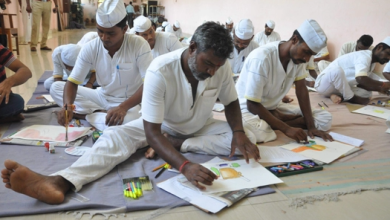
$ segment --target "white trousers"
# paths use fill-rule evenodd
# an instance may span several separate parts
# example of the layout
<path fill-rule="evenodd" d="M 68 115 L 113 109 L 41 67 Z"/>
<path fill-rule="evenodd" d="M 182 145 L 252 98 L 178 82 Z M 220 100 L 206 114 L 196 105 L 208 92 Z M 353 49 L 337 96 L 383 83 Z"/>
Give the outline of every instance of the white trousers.
<path fill-rule="evenodd" d="M 258 116 L 251 113 L 243 113 L 243 119 L 245 127 L 249 129 L 256 137 L 259 143 L 259 139 L 265 141 L 263 142 L 271 141 L 276 139 L 276 135 L 269 125 L 263 120 L 258 117 Z M 326 131 L 331 128 L 332 120 L 332 115 L 327 111 L 314 109 L 312 113 L 314 119 L 315 127 L 319 130 Z M 299 115 L 303 116 L 301 109 L 297 106 L 281 102 L 277 105 L 277 109 L 284 114 L 295 115 Z"/>
<path fill-rule="evenodd" d="M 28 13 L 27 13 L 26 9 L 27 5 L 26 1 L 21 0 L 21 5 L 22 20 L 23 30 L 23 35 L 21 34 L 18 36 L 22 36 L 20 40 L 20 44 L 28 44 L 29 41 L 30 43 L 31 37 L 32 19 L 32 15 Z"/>
<path fill-rule="evenodd" d="M 76 97 L 74 102 L 75 106 L 75 112 L 79 114 L 87 114 L 87 121 L 99 130 L 103 130 L 108 127 L 105 125 L 105 121 L 106 113 L 93 113 L 97 110 L 109 110 L 120 105 L 120 104 L 126 100 L 125 98 L 121 99 L 115 98 L 115 100 L 108 100 L 99 92 L 99 88 L 97 89 L 92 89 L 80 86 L 78 88 Z M 50 90 L 50 94 L 57 104 L 61 107 L 63 107 L 63 94 L 64 90 L 65 82 L 59 81 L 53 83 Z M 125 117 L 123 124 L 139 118 L 140 116 L 139 112 L 141 107 L 138 105 L 128 110 L 127 114 Z"/>
<path fill-rule="evenodd" d="M 328 71 L 323 72 L 317 77 L 314 88 L 316 89 L 318 93 L 327 97 L 334 94 L 341 96 L 346 101 L 350 99 L 355 95 L 366 98 L 370 98 L 372 96 L 372 92 L 363 89 L 358 87 L 353 86 L 353 87 L 349 84 L 344 72 L 340 67 L 335 68 L 337 67 L 326 70 Z"/>
<path fill-rule="evenodd" d="M 103 176 L 113 169 L 117 165 L 121 163 L 127 159 L 139 149 L 148 146 L 143 125 L 143 119 L 139 118 L 126 124 L 107 128 L 99 139 L 95 143 L 90 150 L 83 155 L 69 167 L 51 175 L 59 175 L 63 177 L 74 185 L 76 191 L 80 190 L 82 186 L 95 180 Z M 209 119 L 201 130 L 189 136 L 192 136 L 185 140 L 181 147 L 181 152 L 192 152 L 204 154 L 219 155 L 230 155 L 232 136 L 232 132 L 227 122 L 214 119 Z M 174 136 L 178 136 L 178 134 L 162 125 L 162 131 Z M 236 155 L 242 153 L 236 150 Z M 253 135 L 248 131 L 247 135 Z M 254 137 L 250 137 L 251 142 Z"/>

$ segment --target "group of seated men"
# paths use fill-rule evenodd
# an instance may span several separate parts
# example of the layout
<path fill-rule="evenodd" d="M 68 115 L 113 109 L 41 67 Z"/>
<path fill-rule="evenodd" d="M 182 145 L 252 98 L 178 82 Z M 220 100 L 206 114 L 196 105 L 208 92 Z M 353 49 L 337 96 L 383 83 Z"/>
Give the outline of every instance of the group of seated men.
<path fill-rule="evenodd" d="M 156 154 L 183 174 L 192 184 L 201 189 L 206 185 L 211 185 L 217 177 L 214 173 L 199 164 L 190 161 L 180 153 L 189 152 L 214 155 L 242 155 L 249 163 L 249 157 L 259 161 L 260 153 L 256 143 L 276 140 L 275 130 L 279 130 L 288 137 L 298 142 L 306 142 L 308 137 L 317 136 L 332 142 L 332 137 L 326 132 L 331 127 L 332 115 L 324 110 L 312 110 L 305 80 L 307 76 L 307 62 L 327 45 L 327 37 L 316 20 L 305 20 L 292 34 L 288 41 L 274 41 L 256 48 L 244 56 L 239 55 L 253 43 L 253 25 L 249 19 L 243 19 L 234 28 L 233 33 L 221 25 L 214 22 L 205 22 L 195 30 L 188 47 L 181 47 L 177 38 L 168 33 L 156 33 L 149 19 L 140 17 L 134 20 L 135 34 L 127 34 L 127 16 L 122 0 L 106 0 L 99 6 L 96 17 L 98 37 L 82 45 L 76 60 L 61 54 L 64 69 L 71 70 L 66 82 L 60 77 L 50 86 L 50 93 L 61 109 L 57 115 L 59 124 L 63 125 L 74 117 L 85 118 L 97 127 L 101 126 L 104 132 L 88 152 L 67 168 L 48 176 L 41 175 L 14 161 L 6 160 L 1 175 L 6 187 L 49 204 L 58 204 L 63 202 L 66 194 L 70 189 L 78 191 L 85 185 L 103 176 L 120 163 L 126 160 L 139 149 L 149 146 L 144 156 L 152 159 Z M 390 58 L 390 38 L 386 38 L 371 51 L 365 50 L 344 55 L 332 62 L 316 79 L 316 87 L 320 91 L 327 78 L 356 71 L 356 88 L 383 92 L 390 87 L 390 83 L 375 81 L 369 77 L 371 63 L 387 63 Z M 212 118 L 212 110 L 217 98 L 225 107 L 226 122 Z M 294 83 L 299 107 L 283 103 L 283 99 Z M 242 65 L 237 83 L 233 82 L 232 69 L 237 64 Z M 97 79 L 98 89 L 90 89 L 92 81 L 86 81 L 88 74 Z M 268 21 L 265 29 L 274 27 L 274 23 Z M 230 60 L 240 56 L 241 64 Z M 62 107 L 76 105 L 74 111 Z M 345 96 L 344 100 L 354 99 L 354 92 L 353 97 Z M 337 95 L 336 90 L 340 87 L 336 87 L 332 94 Z M 328 87 L 334 82 L 329 80 Z M 68 120 L 64 119 L 67 111 Z"/>

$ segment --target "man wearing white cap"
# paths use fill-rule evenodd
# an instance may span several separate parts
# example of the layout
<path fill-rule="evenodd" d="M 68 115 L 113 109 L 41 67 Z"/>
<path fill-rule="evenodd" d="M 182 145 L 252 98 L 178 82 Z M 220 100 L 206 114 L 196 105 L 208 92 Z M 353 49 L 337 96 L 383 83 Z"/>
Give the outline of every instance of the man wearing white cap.
<path fill-rule="evenodd" d="M 275 130 L 279 130 L 289 137 L 297 141 L 307 141 L 307 137 L 319 136 L 326 140 L 332 140 L 331 136 L 324 131 L 330 129 L 331 125 L 332 117 L 329 112 L 322 110 L 311 110 L 309 95 L 305 84 L 306 70 L 306 64 L 312 56 L 319 52 L 326 45 L 327 37 L 319 25 L 315 20 L 306 20 L 293 34 L 289 41 L 272 42 L 256 49 L 250 54 L 245 62 L 236 86 L 243 115 L 244 126 L 248 127 L 257 136 L 262 134 L 262 124 L 267 123 Z M 299 103 L 299 108 L 290 104 L 286 104 L 281 102 L 283 98 L 291 88 L 292 84 L 295 84 L 296 95 Z M 307 134 L 301 129 L 308 129 Z"/>
<path fill-rule="evenodd" d="M 165 28 L 165 32 L 171 33 L 175 35 L 179 40 L 180 41 L 184 40 L 183 39 L 182 34 L 182 29 L 180 27 L 180 23 L 176 20 L 174 24 L 168 24 Z"/>
<path fill-rule="evenodd" d="M 230 65 L 233 73 L 238 74 L 240 73 L 243 66 L 245 60 L 251 52 L 255 49 L 259 47 L 257 43 L 252 40 L 254 35 L 254 28 L 252 23 L 250 19 L 241 19 L 235 27 L 233 34 L 233 41 L 234 49 L 229 60 Z"/>
<path fill-rule="evenodd" d="M 125 33 L 128 28 L 126 11 L 122 0 L 106 0 L 99 6 L 96 16 L 98 37 L 83 46 L 80 52 L 77 60 L 72 72 L 64 86 L 65 82 L 55 82 L 52 86 L 50 91 L 51 95 L 58 105 L 63 106 L 68 106 L 69 121 L 74 115 L 70 107 L 73 103 L 75 106 L 75 113 L 81 118 L 86 116 L 86 120 L 100 130 L 104 130 L 107 126 L 118 125 L 122 124 L 140 117 L 139 113 L 143 87 L 143 80 L 146 70 L 153 58 L 150 51 L 150 47 L 145 40 L 138 36 Z M 83 82 L 90 69 L 95 69 L 97 82 L 101 87 L 95 90 L 77 86 Z M 65 125 L 65 107 L 58 114 L 58 124 Z"/>
<path fill-rule="evenodd" d="M 231 34 L 232 33 L 233 33 L 234 22 L 233 21 L 229 16 L 225 23 L 226 30 L 227 28 Z"/>
<path fill-rule="evenodd" d="M 166 27 L 170 24 L 166 21 L 163 22 L 161 28 L 162 26 L 162 30 L 160 31 L 165 32 L 166 31 Z"/>
<path fill-rule="evenodd" d="M 53 75 L 44 81 L 44 85 L 45 89 L 49 91 L 53 83 L 57 81 L 66 81 L 68 77 L 72 71 L 77 59 L 79 53 L 81 49 L 80 45 L 73 44 L 68 44 L 66 45 L 62 45 L 54 49 L 52 54 L 53 66 L 54 66 Z M 92 88 L 95 82 L 96 78 L 95 72 L 94 70 L 89 72 L 85 79 L 81 85 L 90 88 Z"/>
<path fill-rule="evenodd" d="M 134 20 L 134 28 L 135 34 L 140 36 L 144 38 L 149 44 L 153 54 L 153 58 L 155 58 L 166 53 L 173 51 L 182 47 L 181 43 L 178 41 L 177 37 L 170 33 L 159 32 L 155 32 L 150 19 L 145 17 L 141 15 Z"/>
<path fill-rule="evenodd" d="M 346 101 L 359 104 L 366 104 L 369 102 L 372 95 L 372 91 L 377 91 L 389 95 L 390 86 L 390 82 L 383 82 L 376 79 L 380 78 L 372 72 L 375 68 L 375 64 L 378 63 L 382 65 L 390 61 L 390 37 L 387 37 L 380 43 L 376 45 L 372 51 L 368 50 L 362 50 L 343 55 L 332 62 L 317 78 L 315 83 L 315 87 L 318 93 L 330 98 L 334 103 L 338 104 L 343 101 Z"/>
<path fill-rule="evenodd" d="M 278 41 L 282 40 L 281 39 L 279 34 L 278 33 L 274 31 L 275 27 L 275 22 L 271 20 L 270 20 L 266 22 L 265 26 L 265 30 L 260 32 L 255 35 L 254 40 L 256 42 L 257 42 L 259 46 L 262 46 L 271 42 Z"/>
<path fill-rule="evenodd" d="M 257 162 L 260 158 L 259 148 L 246 136 L 250 133 L 243 130 L 240 111 L 237 95 L 229 66 L 226 61 L 233 49 L 230 33 L 222 26 L 213 22 L 208 22 L 198 27 L 193 36 L 190 46 L 161 56 L 153 60 L 146 74 L 142 102 L 143 109 L 142 118 L 123 125 L 108 128 L 88 152 L 84 154 L 68 168 L 57 172 L 49 176 L 43 176 L 32 171 L 14 161 L 8 160 L 4 162 L 5 168 L 1 171 L 3 182 L 10 189 L 50 204 L 58 204 L 64 202 L 65 196 L 71 190 L 79 191 L 85 185 L 105 175 L 116 166 L 127 159 L 139 149 L 150 145 L 162 159 L 182 173 L 196 188 L 205 189 L 205 185 L 211 185 L 217 177 L 212 171 L 195 162 L 190 162 L 182 152 L 190 152 L 215 155 L 243 155 L 248 164 L 251 157 Z M 212 117 L 212 109 L 218 97 L 225 106 L 226 121 L 217 120 Z"/>

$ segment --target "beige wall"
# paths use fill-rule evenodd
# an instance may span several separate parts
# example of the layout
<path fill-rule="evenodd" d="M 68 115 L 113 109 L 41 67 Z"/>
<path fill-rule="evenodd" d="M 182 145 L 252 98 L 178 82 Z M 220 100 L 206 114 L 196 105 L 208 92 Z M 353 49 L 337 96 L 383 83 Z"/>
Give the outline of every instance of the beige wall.
<path fill-rule="evenodd" d="M 309 18 L 317 20 L 328 36 L 328 47 L 332 60 L 337 56 L 339 49 L 343 43 L 350 41 L 356 40 L 363 34 L 370 34 L 374 39 L 374 44 L 383 40 L 386 36 L 390 36 L 390 0 L 240 0 L 160 0 L 160 4 L 165 6 L 165 14 L 168 21 L 174 22 L 177 18 L 180 22 L 184 33 L 191 34 L 205 20 L 210 20 L 224 22 L 229 16 L 236 22 L 243 18 L 247 18 L 251 19 L 255 26 L 256 33 L 263 30 L 264 24 L 269 19 L 276 21 L 276 26 L 275 31 L 279 33 L 284 40 L 289 39 L 295 29 L 301 24 L 303 20 Z"/>

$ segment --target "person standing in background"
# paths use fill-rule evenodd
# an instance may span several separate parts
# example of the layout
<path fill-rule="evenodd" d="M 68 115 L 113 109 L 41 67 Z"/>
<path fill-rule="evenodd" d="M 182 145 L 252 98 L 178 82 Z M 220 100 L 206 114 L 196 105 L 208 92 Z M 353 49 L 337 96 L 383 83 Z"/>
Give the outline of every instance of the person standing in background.
<path fill-rule="evenodd" d="M 32 13 L 32 24 L 31 41 L 30 50 L 35 52 L 38 42 L 38 38 L 40 29 L 39 25 L 42 17 L 42 38 L 40 42 L 40 49 L 49 51 L 53 50 L 46 45 L 50 26 L 51 16 L 51 0 L 33 0 L 33 6 L 30 5 L 30 0 L 26 0 L 27 5 L 26 10 L 28 13 Z M 57 13 L 58 5 L 57 0 L 53 0 L 55 7 L 52 12 Z"/>
<path fill-rule="evenodd" d="M 26 10 L 27 5 L 27 1 L 31 1 L 30 0 L 22 1 L 23 0 L 18 0 L 21 11 L 22 16 L 23 30 L 23 36 L 21 39 L 20 44 L 28 44 L 31 40 L 31 30 L 32 20 L 31 16 Z"/>
<path fill-rule="evenodd" d="M 135 13 L 134 8 L 132 4 L 132 1 L 130 1 L 128 7 L 127 5 L 126 10 L 128 17 L 128 24 L 129 28 L 132 28 L 134 25 L 133 26 L 134 14 Z"/>

